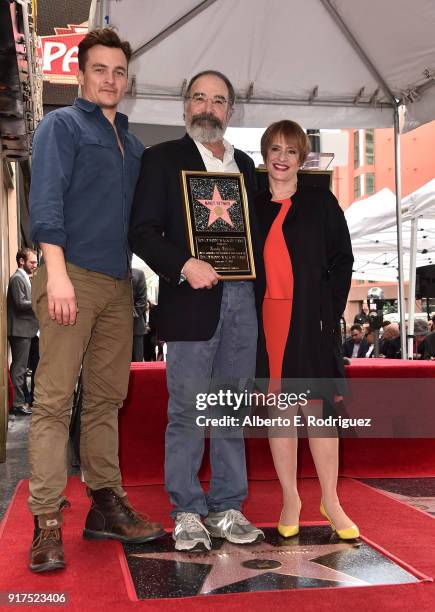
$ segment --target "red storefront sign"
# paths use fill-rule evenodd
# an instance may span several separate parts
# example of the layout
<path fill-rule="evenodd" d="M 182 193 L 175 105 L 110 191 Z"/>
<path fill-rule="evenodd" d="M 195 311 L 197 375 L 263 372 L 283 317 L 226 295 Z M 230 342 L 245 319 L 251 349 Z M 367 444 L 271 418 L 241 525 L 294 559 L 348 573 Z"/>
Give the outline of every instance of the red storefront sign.
<path fill-rule="evenodd" d="M 77 25 L 69 25 L 65 28 L 55 28 L 55 35 L 38 37 L 38 47 L 42 65 L 43 78 L 53 83 L 73 84 L 77 86 L 78 59 L 77 59 L 78 45 L 88 30 L 87 23 Z"/>

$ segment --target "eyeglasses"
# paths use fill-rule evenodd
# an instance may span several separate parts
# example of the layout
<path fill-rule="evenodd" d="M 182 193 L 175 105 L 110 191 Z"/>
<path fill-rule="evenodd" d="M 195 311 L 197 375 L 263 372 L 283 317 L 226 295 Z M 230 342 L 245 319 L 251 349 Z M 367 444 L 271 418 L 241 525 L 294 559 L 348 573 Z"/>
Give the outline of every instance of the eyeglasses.
<path fill-rule="evenodd" d="M 196 104 L 206 104 L 210 100 L 213 106 L 220 108 L 224 108 L 228 104 L 228 100 L 223 96 L 216 95 L 210 98 L 206 95 L 202 93 L 196 93 L 191 96 L 186 96 L 186 99 L 189 99 Z"/>

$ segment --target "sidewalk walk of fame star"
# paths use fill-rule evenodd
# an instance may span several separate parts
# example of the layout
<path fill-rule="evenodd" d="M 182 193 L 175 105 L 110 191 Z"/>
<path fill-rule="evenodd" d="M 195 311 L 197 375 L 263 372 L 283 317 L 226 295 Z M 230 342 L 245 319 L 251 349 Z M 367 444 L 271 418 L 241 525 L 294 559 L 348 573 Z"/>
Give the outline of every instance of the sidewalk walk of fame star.
<path fill-rule="evenodd" d="M 228 213 L 228 209 L 236 203 L 236 200 L 223 200 L 218 188 L 215 183 L 213 191 L 212 199 L 208 200 L 206 199 L 197 199 L 200 203 L 210 210 L 208 222 L 208 228 L 219 219 L 233 227 L 234 225 Z"/>
<path fill-rule="evenodd" d="M 265 543 L 261 543 L 248 546 L 237 546 L 225 541 L 223 545 L 219 550 L 211 551 L 204 556 L 202 563 L 210 565 L 210 570 L 198 594 L 206 594 L 234 583 L 253 578 L 266 572 L 270 572 L 293 576 L 335 581 L 345 583 L 349 586 L 367 585 L 368 583 L 336 570 L 319 565 L 315 562 L 319 556 L 319 546 L 287 547 L 281 547 L 278 551 L 276 546 Z M 137 556 L 142 556 L 148 559 L 172 560 L 178 563 L 195 562 L 195 557 L 188 560 L 185 553 L 145 553 Z M 324 555 L 348 549 L 350 544 L 334 544 L 321 547 Z M 269 568 L 267 560 L 278 560 L 280 566 L 275 569 Z M 253 560 L 257 561 L 256 567 L 246 567 L 244 563 Z"/>
<path fill-rule="evenodd" d="M 213 549 L 207 553 L 188 553 L 174 551 L 171 535 L 157 542 L 150 550 L 148 545 L 145 549 L 139 545 L 123 546 L 139 598 L 162 597 L 180 597 L 252 591 L 306 588 L 367 586 L 375 584 L 391 584 L 418 581 L 414 576 L 362 541 L 344 542 L 332 535 L 328 526 L 307 526 L 302 528 L 299 537 L 284 539 L 279 536 L 275 529 L 265 528 L 266 540 L 261 543 L 241 546 L 232 544 L 224 540 L 213 539 Z"/>

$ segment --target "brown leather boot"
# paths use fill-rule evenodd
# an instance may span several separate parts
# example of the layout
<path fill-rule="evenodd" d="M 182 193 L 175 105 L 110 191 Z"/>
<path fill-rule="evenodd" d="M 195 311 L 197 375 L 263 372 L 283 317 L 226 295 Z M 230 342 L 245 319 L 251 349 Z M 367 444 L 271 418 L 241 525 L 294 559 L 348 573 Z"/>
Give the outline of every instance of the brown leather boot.
<path fill-rule="evenodd" d="M 30 560 L 29 567 L 32 572 L 42 572 L 56 570 L 65 568 L 65 564 L 62 541 L 61 528 L 63 518 L 60 512 L 55 512 L 34 516 L 35 527 L 32 545 L 30 552 Z"/>
<path fill-rule="evenodd" d="M 105 488 L 89 492 L 92 502 L 91 508 L 87 516 L 83 537 L 87 539 L 114 539 L 126 543 L 143 543 L 165 536 L 165 532 L 159 523 L 150 522 L 147 517 L 141 515 L 133 509 L 126 497 L 120 497 L 110 488 Z"/>

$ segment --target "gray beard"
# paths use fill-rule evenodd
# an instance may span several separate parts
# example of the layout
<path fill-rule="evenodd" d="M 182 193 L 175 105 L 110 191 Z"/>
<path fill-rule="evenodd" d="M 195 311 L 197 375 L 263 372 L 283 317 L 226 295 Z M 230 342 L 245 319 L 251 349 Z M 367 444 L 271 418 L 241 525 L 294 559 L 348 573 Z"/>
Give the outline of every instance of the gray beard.
<path fill-rule="evenodd" d="M 200 142 L 204 144 L 211 144 L 217 142 L 222 141 L 225 131 L 225 129 L 216 125 L 210 125 L 207 121 L 207 124 L 205 125 L 195 121 L 193 125 L 186 125 L 186 130 L 189 135 L 192 139 Z"/>

